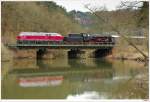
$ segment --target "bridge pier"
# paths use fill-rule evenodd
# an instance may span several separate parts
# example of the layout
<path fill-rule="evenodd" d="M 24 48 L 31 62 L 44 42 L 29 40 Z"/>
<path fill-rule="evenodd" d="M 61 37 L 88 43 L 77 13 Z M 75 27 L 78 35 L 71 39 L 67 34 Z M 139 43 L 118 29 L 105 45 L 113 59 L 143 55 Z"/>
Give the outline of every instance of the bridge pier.
<path fill-rule="evenodd" d="M 68 58 L 70 59 L 79 58 L 83 58 L 83 54 L 86 52 L 79 49 L 70 49 L 72 50 L 68 51 Z"/>
<path fill-rule="evenodd" d="M 36 58 L 36 50 L 32 49 L 21 50 L 15 49 L 11 51 L 13 51 L 13 58 Z"/>

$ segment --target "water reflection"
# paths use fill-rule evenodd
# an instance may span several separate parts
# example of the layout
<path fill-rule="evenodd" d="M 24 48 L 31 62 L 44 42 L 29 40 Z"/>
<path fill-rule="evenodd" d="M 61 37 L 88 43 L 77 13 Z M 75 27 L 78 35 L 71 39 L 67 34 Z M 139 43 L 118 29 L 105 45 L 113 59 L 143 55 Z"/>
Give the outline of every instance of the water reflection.
<path fill-rule="evenodd" d="M 63 81 L 63 76 L 36 76 L 32 77 L 18 77 L 17 81 L 19 85 L 19 86 L 24 87 L 39 87 L 52 86 L 56 86 L 60 85 Z"/>
<path fill-rule="evenodd" d="M 33 65 L 28 65 L 27 68 L 24 66 L 17 67 L 19 66 L 16 64 L 15 64 L 13 69 L 9 72 L 12 73 L 17 73 L 19 74 L 24 73 L 22 74 L 28 73 L 32 73 L 30 74 L 36 73 L 36 72 L 41 74 L 41 73 L 45 74 L 45 72 L 49 73 L 50 74 L 54 74 L 54 72 L 63 73 L 70 72 L 77 73 L 75 72 L 82 73 L 82 74 L 85 73 L 95 72 L 94 75 L 98 76 L 97 72 L 98 73 L 105 72 L 109 73 L 109 75 L 107 74 L 99 74 L 101 75 L 98 75 L 102 77 L 103 75 L 110 76 L 108 75 L 112 76 L 113 72 L 112 65 L 113 64 L 104 60 L 101 60 L 95 61 L 95 59 L 85 60 L 80 60 L 70 59 L 72 60 L 68 60 L 68 62 L 60 64 L 62 65 L 60 66 L 59 67 L 56 63 L 55 65 L 55 61 L 57 62 L 57 60 L 52 60 L 54 61 L 52 62 L 48 60 L 36 60 L 36 65 L 34 65 L 34 66 L 37 66 L 35 67 L 28 67 L 29 66 L 33 66 Z M 31 63 L 30 60 L 26 60 L 27 62 L 25 63 L 29 62 L 29 64 L 31 64 L 32 60 L 31 59 Z M 20 62 L 21 63 L 20 59 L 18 62 L 18 63 Z M 16 61 L 14 62 L 16 63 Z M 33 64 L 35 64 L 34 62 Z"/>
<path fill-rule="evenodd" d="M 85 60 L 81 60 L 72 59 L 68 60 L 68 64 L 69 64 L 71 68 L 86 68 L 87 66 L 85 62 Z"/>
<path fill-rule="evenodd" d="M 49 64 L 45 64 L 42 60 L 36 60 L 36 64 L 39 68 L 40 69 L 44 69 L 49 68 Z"/>
<path fill-rule="evenodd" d="M 106 93 L 101 93 L 101 96 L 98 92 L 94 91 L 91 91 L 93 92 L 83 92 L 82 94 L 72 95 L 68 95 L 66 99 L 71 100 L 75 100 L 78 99 L 76 100 L 85 99 L 105 99 L 108 97 L 104 94 Z"/>
<path fill-rule="evenodd" d="M 124 92 L 129 92 L 128 89 L 134 89 L 134 85 L 137 85 L 129 80 L 133 80 L 133 81 L 137 78 L 142 79 L 147 72 L 146 68 L 141 65 L 137 63 L 126 62 L 116 61 L 109 61 L 97 59 L 88 59 L 74 60 L 76 59 L 68 60 L 64 59 L 46 60 L 35 60 L 31 59 L 33 60 L 14 60 L 13 68 L 9 69 L 8 77 L 3 80 L 2 81 L 2 98 L 17 98 L 38 99 L 36 98 L 45 99 L 96 99 L 115 98 L 120 97 L 119 94 L 122 97 L 126 96 L 130 96 L 130 94 L 125 95 Z M 136 96 L 132 96 L 131 98 L 135 98 L 140 97 L 145 98 L 146 94 L 145 92 L 143 96 L 143 94 L 139 88 L 139 87 L 134 91 L 134 90 L 130 92 L 134 93 L 139 95 Z M 26 67 L 24 63 L 28 64 Z M 21 95 L 20 92 L 23 94 L 25 95 Z M 124 89 L 124 91 L 121 90 Z M 21 65 L 22 62 L 22 67 Z"/>

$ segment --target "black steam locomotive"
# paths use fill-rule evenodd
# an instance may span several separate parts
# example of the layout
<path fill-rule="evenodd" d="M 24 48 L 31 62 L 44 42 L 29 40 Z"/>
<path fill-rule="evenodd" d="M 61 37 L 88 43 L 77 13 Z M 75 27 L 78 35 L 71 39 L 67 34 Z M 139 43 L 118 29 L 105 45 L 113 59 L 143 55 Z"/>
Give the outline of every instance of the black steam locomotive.
<path fill-rule="evenodd" d="M 115 38 L 111 36 L 106 36 L 95 34 L 80 33 L 79 34 L 77 33 L 72 33 L 68 35 L 69 36 L 64 37 L 64 43 L 84 43 L 99 44 L 115 44 Z"/>

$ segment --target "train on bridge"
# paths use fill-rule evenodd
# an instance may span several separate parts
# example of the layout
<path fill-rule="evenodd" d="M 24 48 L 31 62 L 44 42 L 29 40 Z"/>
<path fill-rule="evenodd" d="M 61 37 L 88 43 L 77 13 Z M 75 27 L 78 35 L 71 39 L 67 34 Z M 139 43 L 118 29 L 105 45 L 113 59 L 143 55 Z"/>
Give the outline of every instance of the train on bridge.
<path fill-rule="evenodd" d="M 109 35 L 109 36 L 97 34 L 80 33 L 72 33 L 67 35 L 69 36 L 62 36 L 61 34 L 57 33 L 53 33 L 37 32 L 21 32 L 17 38 L 17 44 L 115 44 L 115 37 Z"/>

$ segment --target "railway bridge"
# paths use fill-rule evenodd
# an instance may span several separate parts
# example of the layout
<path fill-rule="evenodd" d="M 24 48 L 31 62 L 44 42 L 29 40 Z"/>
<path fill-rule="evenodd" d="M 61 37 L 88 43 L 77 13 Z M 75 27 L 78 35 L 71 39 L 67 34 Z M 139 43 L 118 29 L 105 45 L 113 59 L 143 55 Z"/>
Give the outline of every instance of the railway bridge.
<path fill-rule="evenodd" d="M 83 43 L 77 44 L 73 43 L 75 44 L 47 44 L 49 45 L 45 44 L 8 44 L 7 47 L 12 50 L 13 50 L 18 53 L 21 51 L 30 50 L 35 51 L 35 55 L 37 59 L 41 59 L 49 50 L 56 49 L 63 50 L 67 50 L 68 58 L 77 58 L 84 54 L 87 50 L 93 50 L 93 57 L 96 57 L 97 58 L 106 56 L 111 53 L 112 50 L 115 45 L 116 44 L 110 43 L 102 43 L 104 44 L 96 43 L 98 44 L 86 43 L 87 44 Z"/>

